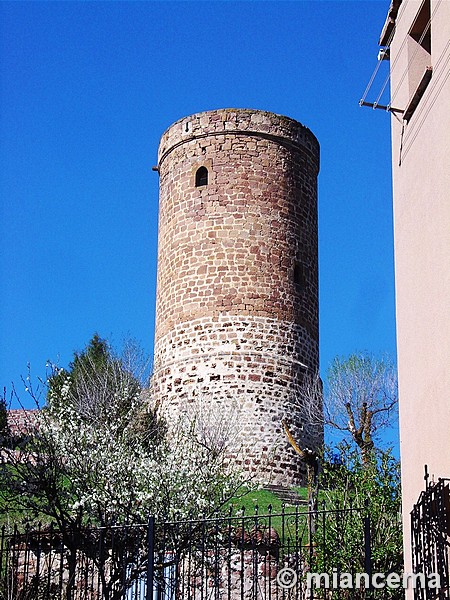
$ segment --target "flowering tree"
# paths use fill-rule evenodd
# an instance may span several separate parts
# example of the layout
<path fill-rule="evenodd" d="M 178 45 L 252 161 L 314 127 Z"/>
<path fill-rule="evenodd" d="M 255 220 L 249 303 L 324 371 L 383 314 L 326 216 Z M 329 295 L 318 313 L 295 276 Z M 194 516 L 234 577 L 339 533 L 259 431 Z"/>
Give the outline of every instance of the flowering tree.
<path fill-rule="evenodd" d="M 149 515 L 155 516 L 160 522 L 209 515 L 222 507 L 237 493 L 242 483 L 240 475 L 227 466 L 226 457 L 228 450 L 223 428 L 217 430 L 217 423 L 207 424 L 208 412 L 195 411 L 168 427 L 151 403 L 145 384 L 139 374 L 144 371 L 130 357 L 129 351 L 117 357 L 104 341 L 95 336 L 86 349 L 76 355 L 68 371 L 53 367 L 40 393 L 45 395 L 46 405 L 29 425 L 27 443 L 18 448 L 3 448 L 0 493 L 5 502 L 55 523 L 69 552 L 69 579 L 75 572 L 77 552 L 87 552 L 89 547 L 87 530 L 93 525 L 104 528 L 119 525 L 129 526 L 147 522 Z M 115 552 L 115 561 L 109 562 L 107 575 L 103 572 L 103 593 L 112 598 L 106 591 L 120 588 L 123 577 L 123 558 L 120 552 Z M 30 381 L 26 381 L 26 389 L 36 403 L 40 403 L 39 390 L 34 390 Z M 172 540 L 174 549 L 183 545 L 184 531 L 178 528 L 179 538 Z M 115 549 L 119 542 L 115 534 Z M 145 561 L 145 553 L 138 559 Z"/>
<path fill-rule="evenodd" d="M 123 358 L 115 356 L 105 342 L 95 336 L 85 351 L 76 355 L 69 371 L 53 368 L 49 376 L 46 404 L 35 423 L 29 426 L 35 431 L 26 447 L 19 452 L 4 450 L 4 462 L 15 468 L 3 469 L 3 478 L 7 480 L 2 487 L 17 504 L 49 516 L 61 526 L 79 526 L 88 519 L 102 526 L 122 523 L 145 522 L 150 513 L 164 520 L 211 512 L 221 507 L 240 487 L 240 478 L 226 466 L 227 443 L 223 436 L 204 444 L 205 414 L 199 427 L 198 415 L 186 416 L 168 429 L 151 404 L 144 386 Z M 36 394 L 28 383 L 28 390 L 37 402 Z"/>

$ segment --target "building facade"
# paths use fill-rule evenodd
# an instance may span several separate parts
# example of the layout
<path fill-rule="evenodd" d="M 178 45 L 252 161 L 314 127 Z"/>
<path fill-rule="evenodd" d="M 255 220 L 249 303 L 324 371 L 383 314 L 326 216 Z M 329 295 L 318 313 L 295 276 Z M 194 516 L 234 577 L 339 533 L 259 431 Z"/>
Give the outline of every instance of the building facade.
<path fill-rule="evenodd" d="M 154 398 L 172 417 L 200 404 L 222 420 L 236 420 L 236 431 L 233 446 L 234 460 L 246 470 L 257 474 L 260 481 L 287 485 L 300 482 L 304 468 L 289 445 L 280 422 L 286 417 L 299 444 L 314 448 L 323 442 L 323 430 L 309 425 L 298 404 L 298 389 L 306 374 L 313 376 L 318 370 L 318 259 L 317 236 L 317 178 L 319 167 L 319 145 L 313 134 L 301 124 L 286 117 L 256 110 L 227 109 L 199 113 L 179 120 L 167 129 L 160 142 L 157 167 L 160 177 L 160 202 L 154 371 L 152 386 Z"/>
<path fill-rule="evenodd" d="M 406 563 L 405 570 L 410 570 L 410 542 L 409 513 L 424 487 L 424 465 L 428 465 L 431 477 L 450 477 L 450 3 L 446 0 L 393 0 L 379 43 L 389 49 L 391 78 L 392 146 L 396 299 L 401 454 Z"/>

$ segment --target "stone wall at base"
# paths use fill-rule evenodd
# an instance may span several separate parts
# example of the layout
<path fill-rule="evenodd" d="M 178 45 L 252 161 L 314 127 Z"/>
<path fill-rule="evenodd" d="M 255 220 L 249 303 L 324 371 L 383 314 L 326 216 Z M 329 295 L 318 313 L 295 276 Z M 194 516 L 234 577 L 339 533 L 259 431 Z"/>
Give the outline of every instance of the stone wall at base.
<path fill-rule="evenodd" d="M 170 417 L 194 410 L 199 403 L 213 405 L 223 418 L 235 421 L 235 437 L 233 445 L 237 464 L 254 473 L 265 483 L 295 483 L 298 477 L 302 477 L 303 469 L 282 431 L 281 420 L 284 418 L 291 422 L 294 436 L 311 449 L 321 443 L 321 429 L 308 423 L 302 414 L 298 414 L 298 391 L 308 367 L 317 353 L 316 341 L 299 325 L 267 318 L 235 315 L 219 315 L 214 318 L 198 319 L 179 324 L 159 340 L 155 348 L 155 369 L 153 379 L 153 393 Z M 298 360 L 299 355 L 304 357 L 304 364 Z"/>

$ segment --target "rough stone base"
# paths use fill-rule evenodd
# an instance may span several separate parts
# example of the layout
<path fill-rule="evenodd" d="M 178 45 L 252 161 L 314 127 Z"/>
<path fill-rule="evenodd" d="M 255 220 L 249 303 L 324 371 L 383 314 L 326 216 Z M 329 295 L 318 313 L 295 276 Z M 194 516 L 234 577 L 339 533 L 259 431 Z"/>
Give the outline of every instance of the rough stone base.
<path fill-rule="evenodd" d="M 307 422 L 298 405 L 298 392 L 306 373 L 313 375 L 317 368 L 313 358 L 317 355 L 316 344 L 302 327 L 295 324 L 262 317 L 222 315 L 216 317 L 199 319 L 178 325 L 158 341 L 155 348 L 155 367 L 152 383 L 152 393 L 171 420 L 180 414 L 198 411 L 213 421 L 215 428 L 228 422 L 232 453 L 236 464 L 255 476 L 260 482 L 287 486 L 303 483 L 304 468 L 288 442 L 281 424 L 283 418 L 288 420 L 292 433 L 301 446 L 316 448 L 323 442 L 323 431 Z"/>

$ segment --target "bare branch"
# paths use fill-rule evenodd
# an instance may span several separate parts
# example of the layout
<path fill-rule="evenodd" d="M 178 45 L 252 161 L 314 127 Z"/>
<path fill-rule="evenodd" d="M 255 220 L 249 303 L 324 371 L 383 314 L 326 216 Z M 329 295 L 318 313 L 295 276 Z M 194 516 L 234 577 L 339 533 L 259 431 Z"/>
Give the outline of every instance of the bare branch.
<path fill-rule="evenodd" d="M 396 370 L 392 362 L 386 357 L 379 359 L 364 353 L 359 353 L 344 359 L 335 358 L 328 371 L 324 393 L 322 389 L 322 383 L 318 374 L 312 377 L 306 377 L 298 393 L 296 402 L 301 413 L 305 417 L 306 427 L 310 428 L 327 426 L 333 430 L 348 432 L 361 451 L 368 452 L 374 447 L 374 438 L 378 432 L 393 422 L 396 417 L 397 401 L 397 381 Z"/>

